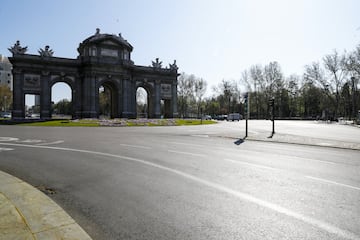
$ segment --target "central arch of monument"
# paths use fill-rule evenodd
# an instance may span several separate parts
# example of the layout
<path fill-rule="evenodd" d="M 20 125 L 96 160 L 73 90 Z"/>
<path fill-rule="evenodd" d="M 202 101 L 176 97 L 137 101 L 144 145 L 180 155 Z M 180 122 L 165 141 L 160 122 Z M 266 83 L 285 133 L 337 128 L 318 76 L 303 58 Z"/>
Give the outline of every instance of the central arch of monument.
<path fill-rule="evenodd" d="M 13 55 L 9 59 L 13 66 L 13 110 L 12 115 L 13 119 L 25 119 L 25 94 L 31 94 L 39 96 L 40 114 L 40 119 L 51 119 L 51 89 L 54 84 L 61 82 L 68 84 L 71 89 L 72 101 L 72 118 L 98 118 L 100 113 L 99 98 L 99 87 L 104 86 L 111 91 L 111 118 L 136 118 L 136 92 L 138 87 L 143 87 L 148 92 L 149 118 L 161 118 L 161 101 L 164 101 L 164 117 L 169 118 L 177 117 L 177 86 L 178 68 L 175 62 L 164 68 L 158 58 L 149 67 L 135 65 L 131 58 L 132 47 L 121 35 L 101 34 L 98 28 L 96 33 L 80 43 L 78 48 L 79 56 L 75 59 L 53 57 L 53 51 L 47 46 L 39 51 L 39 55 L 26 54 L 27 47 L 21 47 L 19 40 L 9 49 Z"/>

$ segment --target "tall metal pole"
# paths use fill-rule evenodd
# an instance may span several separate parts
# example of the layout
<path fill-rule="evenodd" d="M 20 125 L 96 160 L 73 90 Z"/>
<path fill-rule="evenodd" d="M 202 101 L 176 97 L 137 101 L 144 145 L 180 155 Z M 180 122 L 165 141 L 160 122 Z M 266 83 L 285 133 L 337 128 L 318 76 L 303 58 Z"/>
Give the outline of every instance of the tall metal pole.
<path fill-rule="evenodd" d="M 246 121 L 246 125 L 245 138 L 249 137 L 248 136 L 248 120 L 250 116 L 250 106 L 249 102 L 250 96 L 249 98 L 250 94 L 249 91 L 246 95 L 246 110 L 247 110 L 245 114 L 246 114 L 245 117 Z"/>
<path fill-rule="evenodd" d="M 272 100 L 271 98 L 272 110 L 272 135 L 276 134 L 275 133 L 275 125 L 274 121 L 275 117 L 274 118 L 275 112 L 274 97 Z"/>
<path fill-rule="evenodd" d="M 274 118 L 274 114 L 273 112 L 272 121 L 272 135 L 276 134 L 275 133 L 275 127 Z M 273 111 L 274 111 L 274 110 L 273 109 Z"/>

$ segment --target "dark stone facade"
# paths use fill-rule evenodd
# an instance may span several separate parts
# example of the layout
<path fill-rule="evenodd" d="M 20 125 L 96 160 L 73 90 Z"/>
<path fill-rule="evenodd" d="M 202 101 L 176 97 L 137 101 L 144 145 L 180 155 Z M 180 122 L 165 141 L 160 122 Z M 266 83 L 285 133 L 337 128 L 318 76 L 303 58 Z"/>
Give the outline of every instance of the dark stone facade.
<path fill-rule="evenodd" d="M 47 46 L 39 51 L 39 55 L 26 54 L 26 48 L 22 48 L 19 41 L 9 50 L 14 54 L 9 59 L 13 66 L 13 110 L 12 115 L 13 119 L 25 119 L 25 94 L 31 94 L 40 95 L 40 119 L 51 119 L 51 90 L 53 85 L 58 82 L 66 82 L 70 87 L 72 92 L 73 118 L 99 118 L 99 89 L 102 85 L 111 91 L 111 117 L 122 118 L 136 118 L 136 92 L 139 87 L 143 87 L 148 92 L 148 118 L 161 118 L 161 101 L 164 100 L 164 109 L 163 116 L 167 118 L 177 117 L 177 80 L 178 76 L 176 62 L 163 69 L 158 59 L 149 67 L 135 65 L 131 58 L 132 46 L 120 35 L 103 34 L 97 29 L 96 33 L 80 43 L 78 50 L 79 56 L 75 59 L 53 57 L 53 51 Z"/>

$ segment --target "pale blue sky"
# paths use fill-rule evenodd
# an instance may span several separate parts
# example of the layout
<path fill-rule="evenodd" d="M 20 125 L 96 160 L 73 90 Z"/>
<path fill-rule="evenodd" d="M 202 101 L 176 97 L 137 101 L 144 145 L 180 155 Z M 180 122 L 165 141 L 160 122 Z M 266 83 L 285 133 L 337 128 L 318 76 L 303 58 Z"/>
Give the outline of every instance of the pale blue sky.
<path fill-rule="evenodd" d="M 8 48 L 20 39 L 22 45 L 28 46 L 29 53 L 36 54 L 38 49 L 48 45 L 55 51 L 55 56 L 73 58 L 77 57 L 77 48 L 79 43 L 94 33 L 96 28 L 100 28 L 102 33 L 119 33 L 133 45 L 132 60 L 138 65 L 149 65 L 157 56 L 166 65 L 176 59 L 179 67 L 179 71 L 193 74 L 206 80 L 209 86 L 217 85 L 222 79 L 238 80 L 244 70 L 255 64 L 267 64 L 271 61 L 278 61 L 286 77 L 293 73 L 302 74 L 304 65 L 320 60 L 326 54 L 330 53 L 335 49 L 352 51 L 360 41 L 360 1 L 356 0 L 177 0 L 155 0 L 151 1 L 139 0 L 52 0 L 0 0 L 0 15 L 2 23 L 0 39 L 0 54 L 9 56 Z"/>

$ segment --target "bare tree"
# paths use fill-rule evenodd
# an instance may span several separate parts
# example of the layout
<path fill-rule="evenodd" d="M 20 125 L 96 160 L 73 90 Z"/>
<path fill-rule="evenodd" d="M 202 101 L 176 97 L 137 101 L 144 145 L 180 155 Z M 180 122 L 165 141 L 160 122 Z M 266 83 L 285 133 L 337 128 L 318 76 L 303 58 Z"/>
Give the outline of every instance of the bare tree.
<path fill-rule="evenodd" d="M 270 62 L 269 64 L 265 66 L 264 70 L 264 74 L 267 86 L 268 89 L 270 94 L 273 95 L 275 91 L 276 91 L 283 87 L 284 85 L 283 79 L 283 75 L 281 71 L 280 65 L 275 61 L 276 62 Z"/>
<path fill-rule="evenodd" d="M 265 97 L 267 98 L 267 99 L 275 97 L 275 104 L 277 108 L 277 115 L 282 118 L 283 114 L 282 107 L 283 103 L 283 99 L 284 81 L 283 76 L 280 65 L 275 61 L 276 62 L 271 62 L 267 65 L 265 66 L 264 70 L 264 74 L 266 85 Z"/>
<path fill-rule="evenodd" d="M 198 112 L 198 116 L 199 115 L 199 111 L 201 107 L 202 102 L 204 94 L 206 93 L 207 83 L 206 81 L 201 78 L 195 78 L 194 87 L 194 92 L 196 100 Z"/>
<path fill-rule="evenodd" d="M 217 98 L 220 104 L 220 112 L 225 113 L 230 113 L 232 109 L 231 110 L 231 106 L 233 106 L 233 111 L 237 102 L 238 98 L 239 100 L 240 92 L 239 87 L 237 82 L 233 80 L 227 80 L 223 79 L 221 83 L 216 87 L 212 88 L 217 94 Z"/>
<path fill-rule="evenodd" d="M 264 71 L 262 66 L 260 65 L 254 65 L 250 67 L 250 76 L 252 80 L 253 84 L 253 98 L 255 98 L 255 107 L 256 111 L 257 119 L 259 119 L 260 115 L 264 115 L 265 109 L 261 106 L 261 102 L 266 102 L 266 99 L 262 99 L 262 94 L 261 96 L 260 92 L 265 92 L 266 88 L 266 83 L 264 77 Z"/>
<path fill-rule="evenodd" d="M 360 76 L 360 45 L 358 45 L 355 50 L 348 55 L 347 60 L 346 67 L 348 72 L 351 77 L 350 78 L 351 94 L 352 110 L 352 114 L 351 112 L 352 117 L 356 117 L 357 113 L 357 109 L 358 103 L 357 98 L 358 100 L 358 87 Z"/>
<path fill-rule="evenodd" d="M 292 74 L 287 78 L 286 85 L 290 99 L 289 106 L 290 113 L 289 111 L 289 117 L 293 117 L 299 115 L 298 103 L 298 99 L 300 94 L 300 89 L 299 85 L 300 81 L 300 77 L 298 75 Z"/>
<path fill-rule="evenodd" d="M 340 91 L 342 86 L 344 85 L 346 76 L 347 76 L 346 61 L 346 55 L 344 54 L 339 55 L 337 51 L 335 49 L 334 52 L 331 54 L 326 55 L 323 59 L 324 66 L 327 72 L 328 77 L 325 83 L 334 88 L 335 96 L 335 117 L 337 117 L 339 113 L 340 95 Z"/>
<path fill-rule="evenodd" d="M 325 80 L 324 75 L 324 71 L 321 67 L 319 63 L 320 62 L 314 62 L 309 65 L 307 65 L 305 66 L 304 79 L 305 83 L 318 84 L 322 87 L 326 86 L 328 85 Z"/>
<path fill-rule="evenodd" d="M 179 110 L 180 116 L 185 117 L 187 116 L 188 110 L 188 105 L 190 101 L 193 96 L 193 88 L 195 79 L 195 75 L 189 75 L 183 72 L 179 77 L 178 80 L 178 84 L 177 88 L 178 92 Z"/>
<path fill-rule="evenodd" d="M 360 76 L 360 45 L 358 45 L 355 50 L 348 55 L 346 65 L 348 71 L 352 77 L 356 77 L 359 78 Z"/>
<path fill-rule="evenodd" d="M 246 86 L 247 90 L 247 91 L 252 92 L 250 91 L 254 91 L 253 88 L 253 84 L 251 80 L 252 80 L 249 75 L 249 72 L 246 70 L 244 70 L 241 74 L 240 82 Z"/>

